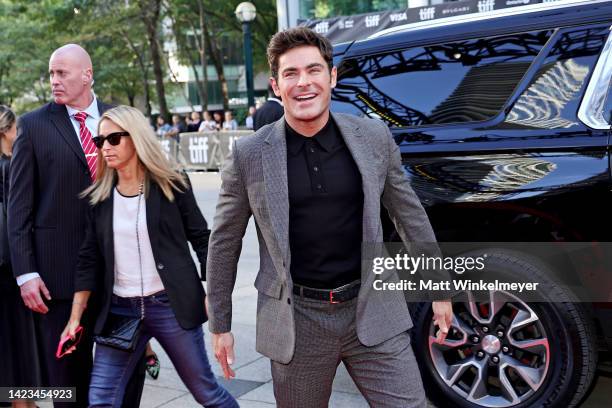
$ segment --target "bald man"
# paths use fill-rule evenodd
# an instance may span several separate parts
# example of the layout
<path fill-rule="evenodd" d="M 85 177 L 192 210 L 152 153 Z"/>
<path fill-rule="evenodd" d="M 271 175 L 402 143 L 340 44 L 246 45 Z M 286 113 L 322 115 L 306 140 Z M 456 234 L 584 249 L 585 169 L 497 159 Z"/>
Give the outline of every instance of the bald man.
<path fill-rule="evenodd" d="M 97 156 L 91 138 L 97 135 L 97 125 L 101 114 L 111 106 L 97 100 L 92 90 L 93 78 L 92 62 L 87 52 L 77 44 L 68 44 L 54 51 L 49 62 L 49 74 L 53 101 L 25 115 L 20 119 L 11 166 L 11 187 L 8 211 L 8 233 L 13 270 L 25 305 L 35 312 L 37 329 L 41 335 L 39 341 L 44 352 L 44 364 L 49 386 L 76 387 L 77 403 L 69 404 L 56 402 L 54 406 L 86 406 L 92 362 L 92 317 L 83 320 L 85 334 L 76 352 L 59 359 L 55 355 L 60 335 L 70 315 L 72 304 L 74 275 L 80 245 L 85 235 L 88 202 L 79 199 L 79 195 L 95 178 Z M 137 406 L 138 402 L 133 401 L 125 406 Z"/>

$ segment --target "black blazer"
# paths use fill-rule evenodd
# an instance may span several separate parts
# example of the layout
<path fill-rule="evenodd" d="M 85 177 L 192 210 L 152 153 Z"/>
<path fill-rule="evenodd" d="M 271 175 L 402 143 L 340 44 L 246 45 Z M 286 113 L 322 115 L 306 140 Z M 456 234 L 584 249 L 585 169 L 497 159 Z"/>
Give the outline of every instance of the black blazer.
<path fill-rule="evenodd" d="M 10 255 L 8 245 L 7 224 L 7 207 L 6 203 L 8 196 L 8 186 L 10 174 L 10 158 L 0 153 L 0 240 L 0 289 L 7 288 L 13 289 L 17 286 L 11 270 L 10 261 Z"/>
<path fill-rule="evenodd" d="M 262 127 L 268 124 L 275 122 L 281 118 L 284 114 L 284 107 L 277 101 L 271 100 L 267 100 L 255 113 L 253 118 L 254 122 L 254 130 L 256 131 Z"/>
<path fill-rule="evenodd" d="M 17 138 L 14 145 L 11 166 L 10 188 L 8 212 L 8 232 L 13 272 L 16 277 L 27 273 L 38 272 L 49 290 L 53 299 L 72 299 L 75 267 L 79 248 L 85 236 L 88 203 L 78 198 L 79 194 L 91 184 L 90 174 L 82 147 L 64 105 L 50 103 L 21 117 L 19 121 Z M 112 106 L 98 102 L 98 107 L 101 114 Z"/>
<path fill-rule="evenodd" d="M 175 191 L 175 202 L 169 202 L 157 184 L 152 183 L 146 202 L 146 213 L 147 227 L 157 270 L 167 293 L 171 307 L 181 327 L 190 329 L 202 324 L 207 320 L 204 308 L 204 290 L 200 281 L 205 279 L 205 269 L 210 231 L 197 205 L 191 186 L 183 192 Z M 114 276 L 113 194 L 109 198 L 91 208 L 86 236 L 79 253 L 75 281 L 75 291 L 88 290 L 95 292 L 101 297 L 101 312 L 96 321 L 94 331 L 97 335 L 102 329 L 108 315 L 113 294 Z M 200 262 L 202 279 L 198 278 L 197 270 L 187 243 L 190 242 Z"/>

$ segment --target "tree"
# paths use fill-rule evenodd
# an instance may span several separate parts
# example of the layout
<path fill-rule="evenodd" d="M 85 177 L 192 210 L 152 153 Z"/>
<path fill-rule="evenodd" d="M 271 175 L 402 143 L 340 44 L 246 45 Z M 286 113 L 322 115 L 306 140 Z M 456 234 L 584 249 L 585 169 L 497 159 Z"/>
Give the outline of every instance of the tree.
<path fill-rule="evenodd" d="M 56 47 L 57 41 L 61 41 L 64 37 L 50 38 L 46 33 L 54 30 L 54 19 L 65 19 L 65 3 L 57 1 L 49 1 L 42 4 L 20 1 L 0 0 L 0 30 L 2 37 L 0 44 L 0 101 L 11 105 L 18 113 L 28 110 L 47 101 L 50 95 L 48 80 L 48 56 Z M 48 14 L 54 18 L 48 20 L 43 17 Z"/>
<path fill-rule="evenodd" d="M 78 14 L 78 29 L 73 38 L 86 47 L 92 57 L 94 67 L 95 93 L 104 99 L 119 103 L 126 103 L 134 107 L 137 95 L 143 95 L 146 116 L 151 117 L 152 111 L 149 79 L 151 68 L 147 42 L 142 40 L 145 36 L 145 29 L 140 19 L 139 10 L 132 4 L 126 4 L 124 0 L 103 0 L 81 5 Z M 113 24 L 107 23 L 113 20 Z"/>
<path fill-rule="evenodd" d="M 204 39 L 205 21 L 204 5 L 202 0 L 195 0 L 198 12 L 197 25 L 194 22 L 194 16 L 192 11 L 193 1 L 180 1 L 169 2 L 166 6 L 167 14 L 171 22 L 170 27 L 177 50 L 177 56 L 182 63 L 189 65 L 193 73 L 197 90 L 203 110 L 206 110 L 208 105 L 208 96 L 207 87 L 208 81 L 206 44 Z M 192 43 L 189 39 L 193 39 Z"/>
<path fill-rule="evenodd" d="M 204 107 L 208 101 L 208 66 L 212 64 L 217 74 L 225 108 L 229 108 L 229 96 L 224 64 L 228 53 L 219 42 L 219 38 L 229 38 L 231 42 L 239 43 L 242 38 L 241 28 L 233 13 L 237 3 L 206 0 L 49 0 L 35 2 L 24 0 L 0 0 L 0 102 L 10 104 L 19 112 L 33 108 L 49 100 L 48 59 L 53 50 L 67 43 L 79 43 L 91 54 L 94 66 L 95 92 L 100 98 L 115 103 L 140 104 L 141 96 L 144 100 L 144 109 L 149 116 L 152 112 L 152 104 L 157 103 L 161 114 L 165 116 L 170 115 L 166 100 L 166 85 L 177 79 L 170 68 L 168 56 L 164 52 L 164 40 L 172 40 L 176 43 L 181 63 L 190 67 L 196 80 L 196 89 Z M 254 60 L 256 69 L 266 69 L 265 49 L 270 36 L 276 31 L 276 17 L 275 0 L 254 0 L 258 13 L 257 19 L 253 22 Z M 171 22 L 172 30 L 164 30 L 166 22 Z M 149 91 L 153 84 L 155 92 Z"/>
<path fill-rule="evenodd" d="M 223 101 L 223 110 L 229 110 L 229 91 L 225 75 L 223 61 L 221 53 L 217 46 L 216 42 L 212 41 L 212 36 L 207 27 L 204 31 L 204 35 L 206 43 L 210 51 L 211 58 L 216 69 L 219 82 L 221 86 L 221 90 Z"/>
<path fill-rule="evenodd" d="M 237 2 L 221 2 L 209 0 L 166 0 L 164 7 L 171 22 L 173 38 L 176 43 L 179 59 L 184 64 L 190 67 L 194 75 L 196 89 L 205 110 L 208 100 L 207 90 L 208 84 L 206 64 L 210 61 L 216 71 L 223 102 L 224 109 L 229 109 L 229 89 L 225 73 L 224 61 L 226 56 L 223 48 L 219 46 L 218 38 L 225 37 L 233 38 L 237 44 L 242 42 L 242 29 L 234 13 Z M 255 4 L 258 11 L 258 17 L 253 23 L 254 58 L 255 68 L 261 70 L 267 70 L 267 61 L 265 55 L 267 43 L 272 34 L 276 32 L 276 3 L 272 0 L 256 0 Z"/>
<path fill-rule="evenodd" d="M 163 70 L 162 67 L 161 43 L 164 41 L 159 41 L 160 32 L 159 29 L 161 6 L 161 0 L 139 0 L 138 4 L 140 11 L 140 16 L 144 25 L 149 45 L 150 56 L 152 63 L 160 114 L 169 122 L 170 116 L 166 101 Z"/>

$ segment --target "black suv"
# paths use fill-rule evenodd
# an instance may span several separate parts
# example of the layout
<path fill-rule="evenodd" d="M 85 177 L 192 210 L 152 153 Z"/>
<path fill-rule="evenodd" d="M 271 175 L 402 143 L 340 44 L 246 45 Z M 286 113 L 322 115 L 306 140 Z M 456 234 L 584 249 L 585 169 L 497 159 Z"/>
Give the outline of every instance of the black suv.
<path fill-rule="evenodd" d="M 602 242 L 612 241 L 612 216 L 610 150 L 610 130 L 612 58 L 612 1 L 586 1 L 548 6 L 530 6 L 432 21 L 389 29 L 365 40 L 334 47 L 339 80 L 332 96 L 332 110 L 377 118 L 387 123 L 400 147 L 405 168 L 441 242 Z M 593 380 L 599 357 L 612 349 L 612 302 L 577 303 L 571 293 L 565 293 L 565 301 L 530 302 L 492 291 L 489 302 L 456 302 L 451 340 L 441 347 L 431 341 L 434 333 L 429 304 L 411 305 L 415 326 L 413 344 L 429 397 L 437 406 L 483 407 L 563 407 L 579 405 Z M 496 259 L 520 277 L 538 276 L 553 267 L 529 251 L 492 250 Z M 609 280 L 612 270 L 601 270 L 589 277 L 592 287 Z M 388 228 L 390 240 L 395 232 Z"/>

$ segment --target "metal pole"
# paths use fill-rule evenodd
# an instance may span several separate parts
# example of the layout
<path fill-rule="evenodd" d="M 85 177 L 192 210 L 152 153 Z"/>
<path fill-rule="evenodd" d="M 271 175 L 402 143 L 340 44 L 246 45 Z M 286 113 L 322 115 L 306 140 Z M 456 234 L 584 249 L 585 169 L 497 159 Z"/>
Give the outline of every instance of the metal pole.
<path fill-rule="evenodd" d="M 253 71 L 252 52 L 251 37 L 250 22 L 244 22 L 242 25 L 244 37 L 245 66 L 246 74 L 247 96 L 248 100 L 247 107 L 255 105 L 254 98 Z"/>

